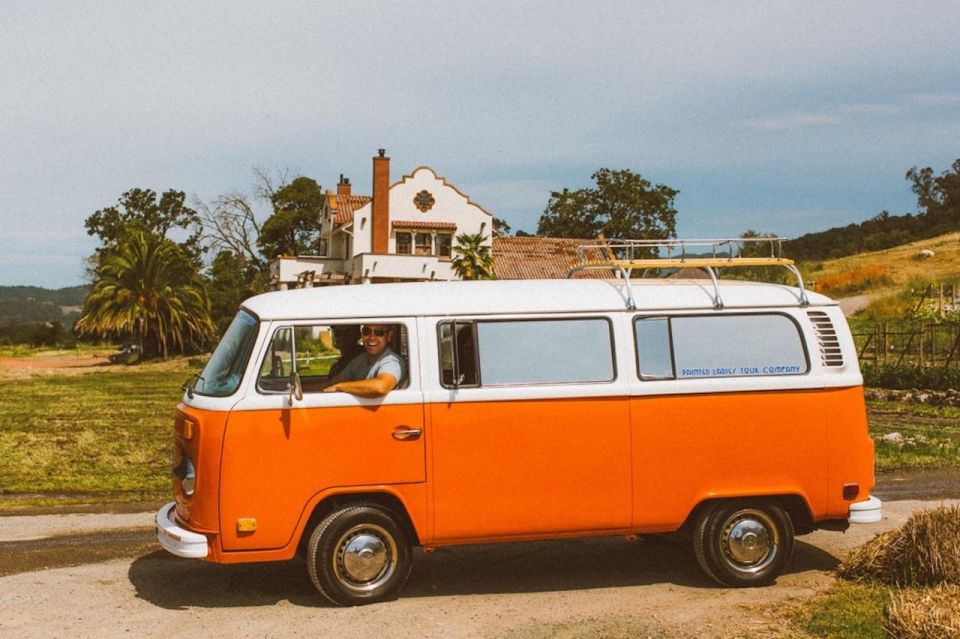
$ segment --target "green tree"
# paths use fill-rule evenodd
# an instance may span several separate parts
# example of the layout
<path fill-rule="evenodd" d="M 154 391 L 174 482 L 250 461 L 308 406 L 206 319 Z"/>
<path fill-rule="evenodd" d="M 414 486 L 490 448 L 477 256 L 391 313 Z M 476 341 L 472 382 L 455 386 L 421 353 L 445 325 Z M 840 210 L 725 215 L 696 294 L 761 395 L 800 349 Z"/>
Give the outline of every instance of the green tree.
<path fill-rule="evenodd" d="M 664 239 L 675 237 L 677 212 L 673 202 L 679 191 L 661 184 L 654 185 L 639 174 L 628 170 L 613 170 L 602 168 L 591 176 L 596 187 L 574 190 L 564 189 L 558 192 L 553 192 L 539 221 L 537 235 L 552 237 L 592 238 L 602 233 L 607 239 Z"/>
<path fill-rule="evenodd" d="M 186 255 L 199 263 L 201 234 L 199 217 L 196 211 L 185 204 L 185 195 L 183 191 L 168 190 L 158 197 L 156 192 L 150 189 L 135 188 L 126 192 L 120 197 L 117 205 L 98 210 L 86 219 L 85 226 L 89 235 L 99 237 L 102 243 L 94 257 L 94 269 L 99 256 L 115 249 L 124 239 L 127 233 L 134 231 L 169 239 L 167 234 L 177 229 L 188 232 L 187 237 L 178 244 Z"/>
<path fill-rule="evenodd" d="M 504 237 L 510 235 L 512 228 L 505 220 L 497 217 L 493 217 L 492 225 L 493 227 L 493 237 Z"/>
<path fill-rule="evenodd" d="M 83 314 L 76 324 L 76 330 L 82 335 L 98 335 L 104 337 L 136 338 L 144 356 L 168 355 L 171 350 L 182 352 L 204 346 L 212 338 L 215 328 L 210 317 L 209 305 L 202 281 L 191 258 L 173 241 L 134 227 L 123 230 L 115 247 L 102 255 L 96 269 L 96 280 L 84 302 Z"/>
<path fill-rule="evenodd" d="M 944 172 L 939 176 L 935 176 L 931 167 L 920 169 L 913 167 L 906 174 L 906 179 L 912 183 L 912 190 L 917 196 L 918 207 L 925 219 L 925 224 L 933 229 L 933 235 L 956 230 L 960 225 L 960 159 L 956 159 L 949 170 Z"/>
<path fill-rule="evenodd" d="M 489 247 L 484 245 L 486 239 L 481 233 L 473 234 L 462 233 L 455 237 L 456 244 L 453 248 L 454 257 L 451 263 L 453 269 L 462 280 L 493 279 L 493 257 Z"/>
<path fill-rule="evenodd" d="M 268 289 L 267 275 L 259 268 L 259 263 L 246 260 L 240 255 L 228 250 L 221 250 L 213 260 L 208 270 L 207 290 L 210 301 L 211 316 L 219 335 L 223 335 L 236 313 L 241 303 L 249 297 L 264 292 Z"/>
<path fill-rule="evenodd" d="M 305 177 L 298 177 L 288 184 L 269 194 L 274 213 L 260 227 L 257 245 L 262 255 L 268 262 L 280 255 L 307 255 L 317 253 L 323 198 L 321 186 L 315 180 Z"/>

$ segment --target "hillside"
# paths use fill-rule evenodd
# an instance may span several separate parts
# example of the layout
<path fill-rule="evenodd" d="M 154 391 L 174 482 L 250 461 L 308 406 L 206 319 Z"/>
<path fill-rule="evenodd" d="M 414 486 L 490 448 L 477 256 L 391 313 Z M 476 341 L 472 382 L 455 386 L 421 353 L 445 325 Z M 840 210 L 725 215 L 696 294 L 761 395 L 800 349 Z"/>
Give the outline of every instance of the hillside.
<path fill-rule="evenodd" d="M 69 320 L 78 314 L 87 290 L 87 286 L 78 286 L 51 290 L 32 286 L 0 286 L 0 325 Z"/>
<path fill-rule="evenodd" d="M 836 298 L 858 295 L 868 295 L 874 302 L 867 310 L 868 315 L 896 317 L 911 306 L 911 300 L 918 301 L 920 296 L 911 294 L 911 290 L 920 291 L 928 284 L 960 284 L 960 233 L 952 232 L 938 237 L 917 241 L 887 249 L 816 262 L 803 262 L 798 265 L 810 287 Z M 921 258 L 920 253 L 925 250 L 934 252 L 932 257 Z"/>

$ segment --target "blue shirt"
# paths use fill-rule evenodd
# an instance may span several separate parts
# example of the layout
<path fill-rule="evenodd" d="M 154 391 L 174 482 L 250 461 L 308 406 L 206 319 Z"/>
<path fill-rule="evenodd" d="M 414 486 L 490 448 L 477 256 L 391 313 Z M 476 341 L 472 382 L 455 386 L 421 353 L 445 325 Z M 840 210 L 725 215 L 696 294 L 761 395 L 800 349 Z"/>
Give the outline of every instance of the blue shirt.
<path fill-rule="evenodd" d="M 396 379 L 398 388 L 405 380 L 405 365 L 403 359 L 387 346 L 379 357 L 371 363 L 368 362 L 368 356 L 366 352 L 357 354 L 338 375 L 341 380 L 350 381 L 372 379 L 383 373 L 388 373 Z"/>

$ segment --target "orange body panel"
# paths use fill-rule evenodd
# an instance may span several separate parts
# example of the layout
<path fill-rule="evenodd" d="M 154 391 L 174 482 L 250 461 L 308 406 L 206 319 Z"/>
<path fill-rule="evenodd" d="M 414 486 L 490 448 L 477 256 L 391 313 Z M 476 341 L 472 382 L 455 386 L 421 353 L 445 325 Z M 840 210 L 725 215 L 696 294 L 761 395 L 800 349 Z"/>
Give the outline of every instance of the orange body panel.
<path fill-rule="evenodd" d="M 635 431 L 634 454 L 637 477 L 635 494 L 636 508 L 635 528 L 642 531 L 670 531 L 680 526 L 697 503 L 711 497 L 775 494 L 801 494 L 812 503 L 825 504 L 827 484 L 825 407 L 817 391 L 776 392 L 687 395 L 633 398 L 631 408 Z"/>
<path fill-rule="evenodd" d="M 452 543 L 561 532 L 626 530 L 630 526 L 631 501 L 630 422 L 625 398 L 484 402 L 463 402 L 431 405 L 432 469 L 431 483 L 435 524 L 434 543 Z"/>
<path fill-rule="evenodd" d="M 181 403 L 177 406 L 174 426 L 175 448 L 179 448 L 192 459 L 196 470 L 196 482 L 195 497 L 189 498 L 183 493 L 179 480 L 173 479 L 174 493 L 177 504 L 177 517 L 180 522 L 195 532 L 218 534 L 220 529 L 219 518 L 220 458 L 224 431 L 229 413 L 197 410 Z"/>
<path fill-rule="evenodd" d="M 635 508 L 634 528 L 638 532 L 672 531 L 678 528 L 697 504 L 708 498 L 771 495 L 799 495 L 807 502 L 814 520 L 848 517 L 850 501 L 841 500 L 844 482 L 860 482 L 864 499 L 873 485 L 872 444 L 867 433 L 861 387 L 849 389 L 686 395 L 633 398 L 630 404 L 634 430 Z"/>
<path fill-rule="evenodd" d="M 393 429 L 403 426 L 423 429 L 423 407 L 418 404 L 408 405 L 385 405 L 367 408 L 352 407 L 241 411 L 231 412 L 224 441 L 221 475 L 221 519 L 222 541 L 224 550 L 275 549 L 292 543 L 294 530 L 307 505 L 316 495 L 340 487 L 407 484 L 425 481 L 424 440 L 397 440 L 392 437 Z M 251 517 L 258 521 L 255 533 L 237 533 L 236 519 Z"/>
<path fill-rule="evenodd" d="M 848 517 L 850 502 L 866 498 L 873 486 L 872 445 L 868 435 L 861 386 L 852 388 L 683 395 L 438 403 L 427 406 L 408 405 L 217 412 L 178 407 L 177 440 L 194 460 L 197 471 L 197 495 L 187 499 L 175 481 L 180 523 L 210 537 L 210 561 L 231 562 L 280 560 L 292 557 L 313 508 L 329 495 L 373 492 L 391 494 L 403 503 L 422 544 L 429 545 L 619 533 L 675 531 L 700 501 L 718 496 L 799 495 L 807 503 L 815 521 Z M 396 440 L 391 433 L 398 425 L 424 429 L 420 440 Z M 255 533 L 238 533 L 235 521 L 243 516 L 258 520 Z M 859 483 L 860 493 L 854 500 L 842 500 L 843 484 Z"/>
<path fill-rule="evenodd" d="M 824 514 L 826 518 L 848 518 L 851 501 L 841 499 L 843 484 L 854 483 L 859 484 L 859 493 L 852 502 L 868 499 L 874 486 L 874 448 L 872 439 L 868 435 L 867 413 L 862 387 L 844 389 L 827 389 L 821 392 L 827 407 L 825 419 L 828 437 L 827 461 L 830 479 L 830 485 Z"/>

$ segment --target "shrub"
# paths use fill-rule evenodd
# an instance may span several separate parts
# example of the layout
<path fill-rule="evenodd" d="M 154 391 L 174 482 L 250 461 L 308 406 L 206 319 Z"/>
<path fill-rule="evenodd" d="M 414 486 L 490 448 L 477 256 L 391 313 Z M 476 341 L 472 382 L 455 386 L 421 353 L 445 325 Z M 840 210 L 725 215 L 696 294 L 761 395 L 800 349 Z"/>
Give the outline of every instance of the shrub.
<path fill-rule="evenodd" d="M 899 366 L 892 364 L 877 365 L 863 365 L 862 370 L 864 378 L 864 383 L 867 387 L 893 389 L 918 389 L 939 390 L 960 389 L 960 368 L 930 367 L 922 367 L 912 364 L 903 364 Z"/>
<path fill-rule="evenodd" d="M 825 275 L 816 279 L 816 291 L 824 294 L 836 296 L 858 292 L 874 286 L 890 283 L 886 265 L 878 264 L 854 269 L 831 275 Z"/>
<path fill-rule="evenodd" d="M 843 578 L 855 580 L 872 580 L 893 586 L 922 586 L 944 584 L 960 585 L 960 507 L 954 506 L 915 512 L 900 529 L 879 534 L 843 559 L 837 572 Z"/>
<path fill-rule="evenodd" d="M 960 587 L 955 586 L 941 585 L 934 589 L 906 590 L 893 593 L 890 601 L 884 610 L 884 626 L 889 636 L 895 639 L 954 639 L 960 635 Z"/>
<path fill-rule="evenodd" d="M 902 291 L 897 293 L 876 298 L 870 301 L 866 307 L 858 314 L 861 320 L 871 320 L 875 322 L 894 320 L 901 320 L 912 312 L 918 300 L 908 291 Z"/>

